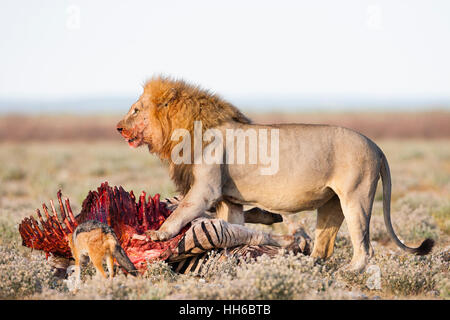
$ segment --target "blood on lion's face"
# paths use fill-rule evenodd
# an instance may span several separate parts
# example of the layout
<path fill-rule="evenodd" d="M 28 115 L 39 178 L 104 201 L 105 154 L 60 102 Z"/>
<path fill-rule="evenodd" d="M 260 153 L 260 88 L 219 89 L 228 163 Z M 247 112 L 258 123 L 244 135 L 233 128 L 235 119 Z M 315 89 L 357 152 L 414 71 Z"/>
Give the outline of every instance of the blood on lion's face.
<path fill-rule="evenodd" d="M 162 143 L 161 126 L 155 115 L 156 107 L 150 98 L 148 94 L 144 93 L 130 108 L 130 110 L 122 120 L 118 122 L 117 127 L 118 132 L 122 135 L 129 145 L 130 147 L 135 148 L 142 146 L 143 144 L 147 144 L 151 152 L 158 152 L 159 147 Z"/>
<path fill-rule="evenodd" d="M 162 159 L 171 161 L 171 152 L 174 146 L 179 143 L 179 139 L 172 140 L 172 136 L 175 130 L 184 129 L 192 133 L 195 121 L 202 121 L 203 129 L 213 128 L 228 122 L 250 123 L 249 119 L 244 116 L 237 108 L 215 95 L 183 81 L 179 81 L 164 77 L 154 77 L 144 85 L 144 90 L 138 101 L 133 104 L 127 114 L 117 125 L 117 129 L 133 149 L 147 143 L 150 152 L 157 154 Z"/>

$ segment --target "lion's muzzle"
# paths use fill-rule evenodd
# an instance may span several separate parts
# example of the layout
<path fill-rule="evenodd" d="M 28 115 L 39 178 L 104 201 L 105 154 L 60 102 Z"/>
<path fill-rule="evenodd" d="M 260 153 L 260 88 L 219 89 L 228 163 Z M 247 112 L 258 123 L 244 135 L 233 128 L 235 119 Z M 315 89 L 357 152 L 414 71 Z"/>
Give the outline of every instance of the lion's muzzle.
<path fill-rule="evenodd" d="M 123 125 L 123 121 L 121 121 L 117 124 L 116 128 L 117 130 L 127 142 L 130 147 L 135 148 L 139 147 L 143 142 L 143 138 L 142 133 L 136 133 L 130 130 L 126 129 Z"/>

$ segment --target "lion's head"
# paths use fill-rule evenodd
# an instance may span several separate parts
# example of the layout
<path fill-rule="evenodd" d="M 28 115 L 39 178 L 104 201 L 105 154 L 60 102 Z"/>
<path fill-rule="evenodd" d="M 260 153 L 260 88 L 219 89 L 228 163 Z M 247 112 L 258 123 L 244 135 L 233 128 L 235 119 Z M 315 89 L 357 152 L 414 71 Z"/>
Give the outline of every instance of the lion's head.
<path fill-rule="evenodd" d="M 173 80 L 169 78 L 159 76 L 151 79 L 144 86 L 144 92 L 132 106 L 127 114 L 117 125 L 117 129 L 126 140 L 131 147 L 138 147 L 144 144 L 148 145 L 150 152 L 158 154 L 162 158 L 170 161 L 171 150 L 177 142 L 170 140 L 174 129 L 188 129 L 192 134 L 194 121 L 202 121 L 203 130 L 215 127 L 230 121 L 245 123 L 251 122 L 237 108 L 213 94 L 196 86 L 191 85 L 181 80 Z"/>
<path fill-rule="evenodd" d="M 175 80 L 160 76 L 149 80 L 144 86 L 144 91 L 138 101 L 132 105 L 127 115 L 117 125 L 117 129 L 126 140 L 131 147 L 138 147 L 147 143 L 150 152 L 157 154 L 160 158 L 168 161 L 170 166 L 170 174 L 176 185 L 179 192 L 186 194 L 193 182 L 192 168 L 191 164 L 174 164 L 170 159 L 173 147 L 179 142 L 170 140 L 175 129 L 187 129 L 193 135 L 194 121 L 202 121 L 203 130 L 216 127 L 228 122 L 250 123 L 250 120 L 246 117 L 236 108 L 216 95 L 180 80 Z"/>

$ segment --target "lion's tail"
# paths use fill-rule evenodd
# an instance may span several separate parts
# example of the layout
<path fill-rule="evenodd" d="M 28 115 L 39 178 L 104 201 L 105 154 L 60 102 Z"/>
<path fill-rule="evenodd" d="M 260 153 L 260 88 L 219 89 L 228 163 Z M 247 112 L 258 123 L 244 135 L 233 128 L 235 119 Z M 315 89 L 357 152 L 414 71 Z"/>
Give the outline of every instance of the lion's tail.
<path fill-rule="evenodd" d="M 381 153 L 382 157 L 382 161 L 380 173 L 382 181 L 383 187 L 383 205 L 384 219 L 387 230 L 390 237 L 400 248 L 410 253 L 418 255 L 425 255 L 431 252 L 432 248 L 434 245 L 434 240 L 429 238 L 425 239 L 418 248 L 412 248 L 405 245 L 396 235 L 394 230 L 392 226 L 390 214 L 391 192 L 391 179 L 389 166 L 385 155 Z"/>

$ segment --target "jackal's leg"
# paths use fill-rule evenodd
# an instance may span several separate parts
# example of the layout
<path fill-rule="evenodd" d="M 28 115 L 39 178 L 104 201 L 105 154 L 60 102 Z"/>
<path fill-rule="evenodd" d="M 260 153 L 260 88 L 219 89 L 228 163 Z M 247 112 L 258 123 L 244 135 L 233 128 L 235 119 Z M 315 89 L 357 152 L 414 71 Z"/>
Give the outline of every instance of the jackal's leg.
<path fill-rule="evenodd" d="M 75 287 L 79 286 L 79 285 L 81 282 L 81 259 L 79 254 L 78 251 L 73 250 L 73 253 L 75 261 L 75 266 L 74 264 L 75 270 L 75 275 L 74 273 L 75 278 L 75 282 L 76 286 Z"/>
<path fill-rule="evenodd" d="M 334 248 L 335 238 L 344 219 L 344 216 L 341 207 L 339 198 L 335 196 L 318 209 L 317 222 L 315 236 L 314 247 L 311 256 L 324 259 L 328 258 L 332 255 Z"/>
<path fill-rule="evenodd" d="M 111 280 L 114 276 L 114 262 L 113 258 L 111 254 L 109 254 L 106 256 L 106 260 L 109 273 L 109 277 Z"/>
<path fill-rule="evenodd" d="M 103 267 L 103 259 L 104 255 L 103 252 L 99 253 L 100 252 L 93 252 L 93 250 L 90 250 L 89 255 L 92 262 L 97 272 L 97 276 L 99 275 L 103 276 L 106 280 L 107 276 Z"/>

